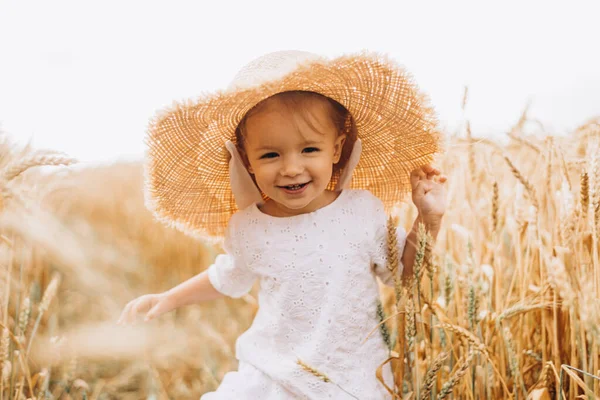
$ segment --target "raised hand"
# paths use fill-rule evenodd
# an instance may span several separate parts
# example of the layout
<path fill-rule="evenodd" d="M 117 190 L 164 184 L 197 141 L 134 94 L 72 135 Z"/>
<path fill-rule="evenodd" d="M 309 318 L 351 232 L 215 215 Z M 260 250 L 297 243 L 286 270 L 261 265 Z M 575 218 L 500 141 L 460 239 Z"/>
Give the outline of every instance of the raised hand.
<path fill-rule="evenodd" d="M 426 165 L 412 171 L 410 177 L 412 189 L 412 200 L 425 222 L 436 223 L 440 222 L 446 209 L 446 193 L 445 184 L 447 177 L 441 174 L 441 171 L 432 165 Z"/>

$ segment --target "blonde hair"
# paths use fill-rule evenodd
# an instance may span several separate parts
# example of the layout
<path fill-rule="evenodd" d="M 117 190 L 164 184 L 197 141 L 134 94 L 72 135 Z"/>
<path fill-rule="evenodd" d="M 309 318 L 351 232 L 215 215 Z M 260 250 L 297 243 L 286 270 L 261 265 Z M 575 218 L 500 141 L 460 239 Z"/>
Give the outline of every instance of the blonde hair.
<path fill-rule="evenodd" d="M 317 102 L 326 106 L 329 110 L 329 115 L 339 135 L 346 134 L 346 139 L 344 143 L 340 160 L 333 167 L 332 182 L 338 180 L 340 171 L 345 167 L 357 137 L 357 130 L 355 122 L 348 110 L 338 102 L 330 98 L 314 92 L 302 91 L 287 91 L 272 96 L 262 101 L 255 106 L 247 113 L 239 124 L 235 132 L 236 140 L 236 145 L 247 167 L 248 163 L 244 147 L 245 138 L 247 134 L 246 122 L 252 116 L 257 114 L 265 109 L 268 104 L 274 100 L 278 101 L 290 110 L 300 113 L 305 121 L 311 128 L 318 132 L 319 130 L 313 125 L 309 116 L 310 110 L 307 104 L 313 104 Z"/>

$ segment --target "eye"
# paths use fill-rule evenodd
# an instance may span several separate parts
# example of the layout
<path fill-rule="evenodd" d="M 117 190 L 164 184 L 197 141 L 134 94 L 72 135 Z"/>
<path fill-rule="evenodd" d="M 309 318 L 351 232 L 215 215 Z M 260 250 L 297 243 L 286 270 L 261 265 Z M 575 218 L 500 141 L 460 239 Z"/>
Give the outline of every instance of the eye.
<path fill-rule="evenodd" d="M 302 152 L 307 153 L 312 153 L 320 151 L 318 148 L 314 147 L 308 147 L 302 150 L 304 151 Z"/>
<path fill-rule="evenodd" d="M 260 159 L 270 159 L 275 158 L 279 155 L 278 154 L 274 152 L 270 152 L 261 156 Z"/>

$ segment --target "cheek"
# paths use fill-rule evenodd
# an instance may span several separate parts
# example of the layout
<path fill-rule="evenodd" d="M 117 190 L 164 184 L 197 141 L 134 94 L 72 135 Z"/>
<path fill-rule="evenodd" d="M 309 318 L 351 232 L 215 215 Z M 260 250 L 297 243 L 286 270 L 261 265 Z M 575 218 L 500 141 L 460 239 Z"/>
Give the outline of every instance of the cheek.
<path fill-rule="evenodd" d="M 275 175 L 276 175 L 277 167 L 274 163 L 272 164 L 268 164 L 258 165 L 254 167 L 254 175 L 257 182 L 262 182 L 272 180 Z"/>
<path fill-rule="evenodd" d="M 310 166 L 311 173 L 314 177 L 318 177 L 322 179 L 327 181 L 331 178 L 333 167 L 333 163 L 329 157 L 323 157 L 313 161 Z"/>

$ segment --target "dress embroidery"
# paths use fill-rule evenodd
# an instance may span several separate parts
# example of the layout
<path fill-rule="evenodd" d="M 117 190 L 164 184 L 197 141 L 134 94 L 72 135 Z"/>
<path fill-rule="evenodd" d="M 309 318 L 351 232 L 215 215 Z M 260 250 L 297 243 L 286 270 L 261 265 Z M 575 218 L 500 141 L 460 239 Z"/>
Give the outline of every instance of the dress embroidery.
<path fill-rule="evenodd" d="M 256 281 L 260 283 L 258 297 L 259 309 L 251 327 L 236 341 L 236 355 L 239 360 L 239 370 L 227 373 L 217 391 L 205 394 L 201 400 L 232 399 L 340 399 L 351 398 L 335 385 L 320 381 L 296 364 L 298 358 L 327 375 L 337 384 L 361 400 L 391 398 L 375 377 L 376 368 L 388 358 L 388 350 L 380 334 L 374 334 L 365 341 L 368 335 L 379 322 L 377 315 L 378 287 L 376 276 L 388 285 L 393 285 L 393 277 L 386 265 L 387 219 L 382 202 L 366 190 L 344 190 L 333 203 L 313 212 L 285 218 L 273 217 L 262 213 L 255 204 L 235 214 L 229 222 L 225 245 L 226 254 L 219 255 L 208 271 L 210 281 L 217 290 L 231 297 L 239 297 L 249 292 Z M 403 250 L 406 239 L 405 230 L 398 228 L 399 255 Z M 388 367 L 384 372 L 386 383 L 391 386 L 391 372 Z"/>

